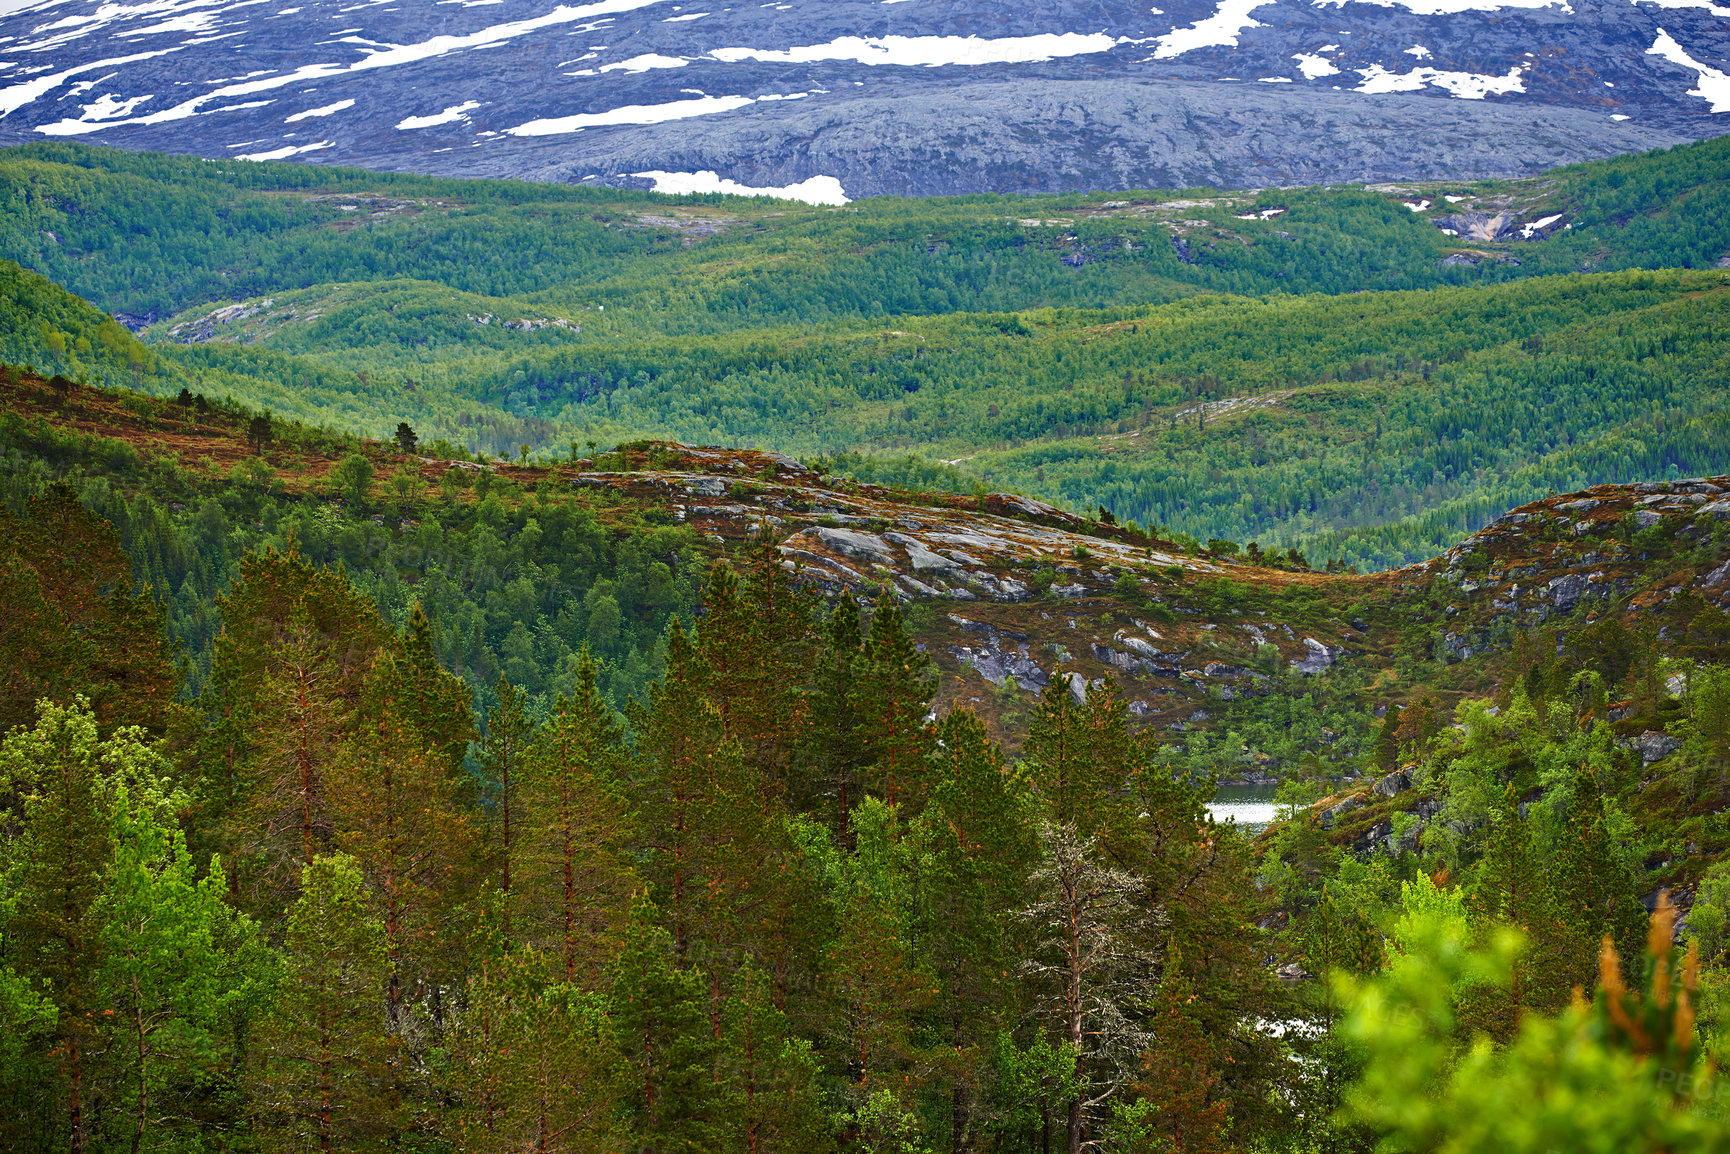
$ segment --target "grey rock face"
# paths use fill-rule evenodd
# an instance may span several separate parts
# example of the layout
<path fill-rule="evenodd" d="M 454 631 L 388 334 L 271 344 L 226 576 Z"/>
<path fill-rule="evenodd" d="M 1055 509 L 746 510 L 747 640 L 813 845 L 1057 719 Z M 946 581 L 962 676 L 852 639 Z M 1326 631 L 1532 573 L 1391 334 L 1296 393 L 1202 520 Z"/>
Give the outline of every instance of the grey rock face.
<path fill-rule="evenodd" d="M 1567 611 L 1577 604 L 1584 595 L 1588 587 L 1587 579 L 1582 574 L 1570 573 L 1552 579 L 1547 585 L 1553 604 L 1558 611 Z"/>
<path fill-rule="evenodd" d="M 1330 668 L 1340 652 L 1315 639 L 1306 637 L 1303 641 L 1306 651 L 1305 656 L 1290 663 L 1292 669 L 1302 673 L 1309 674 L 1320 673 Z"/>
<path fill-rule="evenodd" d="M 1122 0 L 886 6 L 871 0 L 693 10 L 661 0 L 499 0 L 476 4 L 361 6 L 318 0 L 285 7 L 164 0 L 143 6 L 60 0 L 0 16 L 0 142 L 64 139 L 209 156 L 290 159 L 438 173 L 645 185 L 704 171 L 751 188 L 780 188 L 826 177 L 832 195 L 972 193 L 1210 185 L 1220 187 L 1520 175 L 1560 163 L 1667 145 L 1726 131 L 1701 69 L 1725 70 L 1730 38 L 1715 8 L 1619 4 L 1448 10 L 1410 0 L 1336 5 L 1276 0 L 1243 11 L 1220 0 L 1173 0 L 1161 9 Z M 1459 212 L 1460 236 L 1532 239 L 1536 222 Z"/>
<path fill-rule="evenodd" d="M 1324 828 L 1331 828 L 1339 819 L 1363 806 L 1362 799 L 1352 797 L 1344 800 L 1324 811 L 1321 817 L 1321 822 Z"/>
<path fill-rule="evenodd" d="M 1084 675 L 1078 672 L 1072 672 L 1067 675 L 1071 697 L 1076 705 L 1085 705 L 1088 683 Z"/>
<path fill-rule="evenodd" d="M 959 569 L 959 564 L 932 551 L 916 539 L 905 534 L 892 532 L 884 535 L 886 540 L 905 549 L 913 568 L 918 572 L 934 571 L 941 572 Z"/>
<path fill-rule="evenodd" d="M 1643 765 L 1650 765 L 1667 757 L 1680 747 L 1680 741 L 1666 734 L 1655 731 L 1647 731 L 1629 740 L 1630 746 L 1639 752 Z"/>
<path fill-rule="evenodd" d="M 845 556 L 887 564 L 894 558 L 886 541 L 877 535 L 849 530 L 820 527 L 814 530 L 826 545 Z"/>
<path fill-rule="evenodd" d="M 1392 797 L 1410 788 L 1410 779 L 1403 771 L 1396 771 L 1386 775 L 1378 780 L 1373 787 L 1373 793 L 1381 797 Z"/>

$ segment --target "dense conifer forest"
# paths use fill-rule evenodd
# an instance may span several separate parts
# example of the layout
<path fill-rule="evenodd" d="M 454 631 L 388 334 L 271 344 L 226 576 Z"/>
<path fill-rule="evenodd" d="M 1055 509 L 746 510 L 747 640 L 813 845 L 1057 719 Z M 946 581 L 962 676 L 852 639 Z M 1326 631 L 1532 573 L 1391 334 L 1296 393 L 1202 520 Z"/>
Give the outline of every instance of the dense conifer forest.
<path fill-rule="evenodd" d="M 665 518 L 663 508 L 591 493 L 558 470 L 443 463 L 446 487 L 407 470 L 414 433 L 383 446 L 211 404 L 52 384 L 9 368 L 5 509 L 0 519 L 5 794 L 0 1122 L 13 1149 L 626 1151 L 1717 1150 L 1730 1130 L 1714 1065 L 1726 1056 L 1730 670 L 1730 614 L 1688 594 L 1643 619 L 1613 600 L 1522 631 L 1489 659 L 1457 664 L 1359 659 L 1326 673 L 1362 736 L 1354 752 L 1293 764 L 1280 791 L 1284 820 L 1262 834 L 1210 818 L 1207 806 L 1234 759 L 1137 723 L 1126 684 L 1055 679 L 1012 720 L 936 700 L 943 677 L 918 638 L 922 608 L 881 586 L 875 598 L 820 597 L 763 532 L 717 543 Z M 1239 605 L 1300 614 L 1307 593 L 1254 566 L 1172 603 L 1226 621 Z M 1730 538 L 1706 516 L 1630 540 L 1652 573 L 1723 564 Z M 1427 646 L 1436 602 L 1336 579 L 1405 645 Z M 1327 691 L 1293 669 L 1252 710 Z M 79 431 L 93 419 L 131 422 L 122 440 Z M 1654 763 L 1624 733 L 1669 742 Z"/>

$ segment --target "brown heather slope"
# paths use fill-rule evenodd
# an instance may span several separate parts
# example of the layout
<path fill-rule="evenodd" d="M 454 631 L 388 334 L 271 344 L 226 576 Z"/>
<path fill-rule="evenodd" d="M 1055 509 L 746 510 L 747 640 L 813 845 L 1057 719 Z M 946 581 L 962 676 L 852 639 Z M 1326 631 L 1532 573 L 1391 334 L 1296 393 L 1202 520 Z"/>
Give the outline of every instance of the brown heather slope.
<path fill-rule="evenodd" d="M 894 590 L 921 645 L 942 671 L 938 707 L 972 705 L 1011 747 L 1018 745 L 1031 694 L 1062 678 L 1074 688 L 1113 675 L 1142 723 L 1174 731 L 1210 727 L 1280 683 L 1282 674 L 1320 675 L 1343 663 L 1360 675 L 1364 709 L 1430 696 L 1442 707 L 1492 688 L 1518 633 L 1567 615 L 1582 623 L 1609 612 L 1668 631 L 1677 606 L 1730 602 L 1730 478 L 1600 487 L 1524 505 L 1429 563 L 1362 576 L 1263 567 L 1212 555 L 1185 555 L 1169 542 L 1080 518 L 1020 496 L 906 493 L 822 475 L 781 454 L 642 441 L 569 464 L 531 466 L 401 457 L 388 443 L 349 441 L 387 470 L 413 469 L 424 483 L 414 502 L 449 499 L 437 482 L 446 472 L 487 470 L 541 494 L 564 492 L 616 524 L 623 509 L 651 522 L 687 524 L 717 557 L 764 532 L 775 538 L 785 563 L 828 595 Z M 120 391 L 74 390 L 63 398 L 37 377 L 0 380 L 3 407 L 52 427 L 125 442 L 147 460 L 166 459 L 215 483 L 251 456 L 242 417 L 197 415 L 175 404 Z M 263 455 L 289 498 L 335 501 L 330 476 L 342 452 L 331 435 L 284 428 Z M 1399 673 L 1425 661 L 1421 683 Z"/>

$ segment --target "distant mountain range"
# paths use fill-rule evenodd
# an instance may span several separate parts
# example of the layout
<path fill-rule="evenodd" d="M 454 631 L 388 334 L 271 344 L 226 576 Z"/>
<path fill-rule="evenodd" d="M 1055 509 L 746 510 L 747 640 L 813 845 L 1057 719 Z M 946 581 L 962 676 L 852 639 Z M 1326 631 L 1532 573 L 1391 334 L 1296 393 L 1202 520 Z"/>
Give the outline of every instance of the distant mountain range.
<path fill-rule="evenodd" d="M 59 138 L 216 157 L 287 158 L 440 174 L 599 182 L 674 190 L 786 188 L 815 201 L 874 195 L 1277 184 L 1498 176 L 1715 135 L 1730 126 L 1730 8 L 1712 0 L 1268 0 L 937 2 L 930 0 L 805 0 L 737 5 L 657 0 L 399 0 L 46 0 L 0 16 L 0 143 Z"/>

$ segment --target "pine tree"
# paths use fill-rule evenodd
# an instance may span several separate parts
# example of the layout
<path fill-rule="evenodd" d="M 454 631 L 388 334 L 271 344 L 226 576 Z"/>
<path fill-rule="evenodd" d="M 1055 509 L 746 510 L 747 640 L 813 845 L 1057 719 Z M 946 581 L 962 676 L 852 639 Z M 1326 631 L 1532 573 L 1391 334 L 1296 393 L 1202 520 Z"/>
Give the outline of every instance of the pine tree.
<path fill-rule="evenodd" d="M 97 906 L 113 853 L 112 808 L 101 769 L 148 766 L 156 760 L 138 739 L 138 731 L 124 732 L 108 743 L 99 740 L 95 717 L 83 699 L 69 708 L 41 702 L 36 727 L 10 733 L 0 748 L 0 769 L 23 797 L 22 828 L 11 853 L 17 875 L 15 903 L 6 927 L 5 942 L 18 973 L 48 997 L 59 1012 L 51 1042 L 58 1057 L 64 1097 L 59 1138 L 73 1154 L 81 1154 L 90 1142 L 91 1052 L 100 1039 L 97 1017 L 103 1009 L 95 981 L 104 940 Z"/>
<path fill-rule="evenodd" d="M 524 708 L 525 695 L 507 680 L 502 680 L 497 687 L 499 703 L 489 715 L 486 735 L 480 746 L 480 758 L 484 784 L 483 789 L 491 806 L 497 815 L 498 837 L 499 888 L 504 899 L 507 917 L 511 899 L 513 858 L 517 850 L 513 819 L 520 824 L 521 816 L 518 795 L 522 788 L 523 767 L 534 738 L 534 727 Z M 505 928 L 509 934 L 508 919 Z"/>
<path fill-rule="evenodd" d="M 405 662 L 386 654 L 378 660 L 368 680 L 355 732 L 333 756 L 326 777 L 326 802 L 337 846 L 359 870 L 381 915 L 386 942 L 385 1019 L 391 1031 L 405 1032 L 405 997 L 415 989 L 440 987 L 441 969 L 448 973 L 455 965 L 440 965 L 438 956 L 453 937 L 451 919 L 462 906 L 475 880 L 479 841 L 472 813 L 460 798 L 461 785 L 442 746 L 422 738 L 412 696 L 404 690 Z"/>
<path fill-rule="evenodd" d="M 1268 909 L 1255 878 L 1259 865 L 1249 844 L 1231 828 L 1215 825 L 1205 809 L 1212 784 L 1187 780 L 1171 759 L 1150 758 L 1131 774 L 1124 799 L 1111 823 L 1110 852 L 1139 879 L 1135 895 L 1136 915 L 1121 932 L 1132 954 L 1150 968 L 1132 968 L 1120 979 L 1133 989 L 1137 982 L 1188 983 L 1184 1013 L 1210 1040 L 1211 1068 L 1194 1070 L 1197 1080 L 1215 1076 L 1235 1125 L 1247 1129 L 1272 1123 L 1269 1089 L 1285 1061 L 1278 1043 L 1246 1025 L 1286 1011 L 1265 962 L 1266 946 L 1256 922 Z M 1374 933 L 1360 923 L 1350 927 L 1351 950 L 1363 965 L 1374 965 Z"/>
<path fill-rule="evenodd" d="M 726 854 L 733 848 L 732 835 L 746 814 L 760 821 L 761 806 L 737 745 L 727 740 L 720 714 L 707 696 L 708 670 L 676 622 L 669 639 L 665 678 L 650 689 L 647 705 L 632 702 L 630 717 L 643 765 L 634 789 L 640 833 L 648 854 L 645 864 L 655 900 L 666 915 L 677 953 L 683 958 L 704 925 L 723 915 L 729 903 Z"/>
<path fill-rule="evenodd" d="M 1529 824 L 1519 811 L 1513 784 L 1509 784 L 1467 904 L 1487 939 L 1495 926 L 1510 925 L 1520 930 L 1527 938 L 1528 947 L 1513 964 L 1508 988 L 1476 990 L 1480 1026 L 1504 1042 L 1512 1038 L 1522 1016 L 1528 1012 L 1554 1013 L 1568 1002 L 1569 949 L 1579 943 L 1566 934 L 1557 913 L 1555 883 L 1562 880 L 1546 874 L 1532 841 Z"/>
<path fill-rule="evenodd" d="M 27 503 L 23 518 L 0 506 L 0 733 L 33 720 L 36 701 L 45 696 L 62 702 L 79 693 L 89 699 L 102 728 L 139 724 L 159 734 L 168 724 L 179 685 L 163 610 L 155 597 L 133 590 L 132 565 L 113 526 L 85 508 L 71 488 L 57 483 Z"/>
<path fill-rule="evenodd" d="M 785 1013 L 777 1007 L 766 975 L 749 965 L 738 976 L 734 993 L 728 1000 L 717 1063 L 717 1075 L 728 1096 L 726 1115 L 730 1123 L 726 1146 L 750 1154 L 804 1154 L 824 1148 L 828 1127 L 818 1095 L 818 1067 L 809 1042 L 797 1036 Z"/>
<path fill-rule="evenodd" d="M 599 690 L 595 663 L 583 652 L 572 699 L 561 698 L 524 759 L 521 791 L 523 810 L 512 909 L 522 914 L 510 923 L 513 934 L 555 960 L 561 981 L 591 988 L 604 968 L 628 904 L 631 882 L 624 858 L 625 839 L 631 824 L 622 799 L 628 756 L 621 728 Z"/>
<path fill-rule="evenodd" d="M 285 970 L 275 1005 L 258 1029 L 260 1062 L 251 1080 L 259 1127 L 268 1149 L 362 1152 L 386 1149 L 401 1131 L 402 1105 L 395 1095 L 398 1046 L 385 1029 L 382 998 L 386 975 L 387 937 L 370 904 L 359 866 L 350 857 L 319 856 L 303 870 L 298 897 L 287 917 L 283 946 Z"/>
<path fill-rule="evenodd" d="M 1083 701 L 1076 700 L 1066 679 L 1058 677 L 1048 685 L 1030 721 L 1028 738 L 1023 750 L 1023 771 L 1053 823 L 1074 825 L 1082 834 L 1091 836 L 1112 821 L 1129 778 L 1145 757 L 1139 738 L 1129 729 L 1127 707 L 1111 678 L 1088 690 Z"/>
<path fill-rule="evenodd" d="M 1392 773 L 1400 768 L 1401 754 L 1399 736 L 1403 710 L 1396 704 L 1389 707 L 1378 735 L 1372 756 L 1375 765 L 1383 774 Z"/>
<path fill-rule="evenodd" d="M 1184 966 L 1173 966 L 1160 986 L 1148 1027 L 1154 1040 L 1142 1057 L 1140 1077 L 1134 1086 L 1139 1102 L 1154 1109 L 1153 1132 L 1165 1141 L 1162 1148 L 1191 1154 L 1221 1154 L 1237 1148 L 1227 1133 L 1231 1100 L 1222 1090 L 1223 1040 L 1193 1011 L 1203 995 L 1193 987 Z"/>
<path fill-rule="evenodd" d="M 333 831 L 325 780 L 339 749 L 354 731 L 366 678 L 378 654 L 392 645 L 392 634 L 379 617 L 375 604 L 337 571 L 315 569 L 291 547 L 285 554 L 270 550 L 246 555 L 241 561 L 241 581 L 216 603 L 226 625 L 215 646 L 204 708 L 214 721 L 201 743 L 198 760 L 203 772 L 199 793 L 210 822 L 225 826 L 225 844 L 237 890 L 246 906 L 268 917 L 277 916 L 292 901 L 299 876 L 312 859 L 328 848 Z"/>
<path fill-rule="evenodd" d="M 1038 991 L 1041 1013 L 1073 1056 L 1073 1074 L 1079 1090 L 1067 1106 L 1065 1124 L 1068 1154 L 1079 1154 L 1100 1122 L 1100 1111 L 1127 1083 L 1150 1040 L 1128 1011 L 1151 998 L 1159 980 L 1151 958 L 1132 948 L 1141 882 L 1135 875 L 1105 862 L 1099 839 L 1082 836 L 1073 825 L 1045 824 L 1040 830 L 1041 862 L 1032 874 L 1032 900 L 1020 913 L 1033 937 L 1033 948 L 1021 967 Z"/>
<path fill-rule="evenodd" d="M 105 1031 L 111 1060 L 121 1071 L 114 1093 L 117 1107 L 131 1115 L 131 1149 L 178 1148 L 176 1143 L 195 1142 L 199 1130 L 220 1120 L 209 1108 L 233 1096 L 223 1093 L 236 1056 L 224 1053 L 269 986 L 270 960 L 253 924 L 225 904 L 226 879 L 217 861 L 201 879 L 180 830 L 173 823 L 173 811 L 184 798 L 165 794 L 159 782 L 143 782 L 130 788 L 119 784 L 112 790 L 115 855 L 94 915 L 101 925 L 101 960 L 95 977 L 101 998 L 113 1011 Z"/>
<path fill-rule="evenodd" d="M 1562 953 L 1566 969 L 1555 976 L 1568 985 L 1590 985 L 1593 957 L 1592 945 L 1609 934 L 1625 960 L 1638 958 L 1647 918 L 1635 890 L 1634 878 L 1617 851 L 1606 818 L 1602 795 L 1591 769 L 1582 765 L 1576 774 L 1569 803 L 1568 821 L 1548 865 L 1547 877 L 1556 899 L 1557 917 L 1573 940 Z"/>
<path fill-rule="evenodd" d="M 743 557 L 746 566 L 743 580 L 723 561 L 714 566 L 704 589 L 703 618 L 693 646 L 706 671 L 705 690 L 718 713 L 723 733 L 738 745 L 746 763 L 760 776 L 765 793 L 784 797 L 792 787 L 794 753 L 806 740 L 808 705 L 802 689 L 812 663 L 816 639 L 812 630 L 812 594 L 794 584 L 772 542 L 764 541 L 750 548 Z"/>
<path fill-rule="evenodd" d="M 813 798 L 790 798 L 796 808 L 813 807 L 820 796 L 831 814 L 829 824 L 847 843 L 850 808 L 859 798 L 864 753 L 858 737 L 862 723 L 857 685 L 863 645 L 858 605 L 850 594 L 839 597 L 827 621 L 825 644 L 818 658 L 810 704 L 812 718 L 804 760 L 809 769 Z"/>
<path fill-rule="evenodd" d="M 452 1041 L 452 1052 L 463 1079 L 455 1090 L 461 1104 L 454 1133 L 458 1148 L 478 1154 L 578 1154 L 623 1148 L 625 1135 L 617 1133 L 616 1117 L 623 1071 L 602 998 L 558 980 L 558 963 L 528 946 L 516 952 L 483 954 L 469 980 L 464 1031 Z"/>
<path fill-rule="evenodd" d="M 726 1112 L 726 1087 L 716 1079 L 720 1040 L 709 1011 L 710 996 L 699 973 L 684 966 L 674 937 L 657 924 L 664 917 L 645 901 L 634 908 L 612 970 L 611 1020 L 617 1044 L 630 1072 L 626 1100 L 634 1116 L 633 1134 L 643 1150 L 718 1150 L 731 1127 Z"/>

